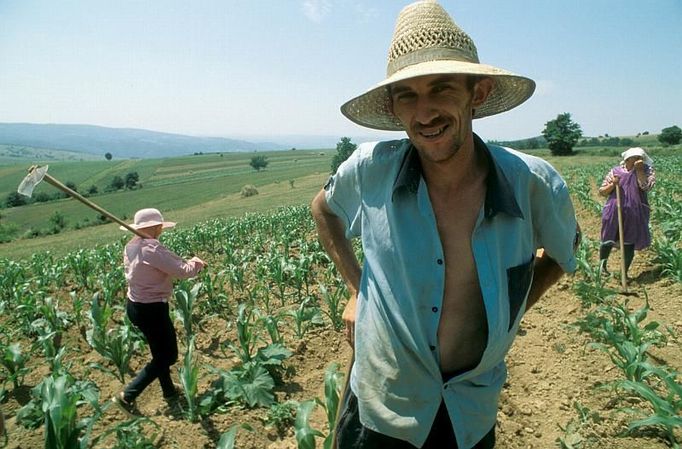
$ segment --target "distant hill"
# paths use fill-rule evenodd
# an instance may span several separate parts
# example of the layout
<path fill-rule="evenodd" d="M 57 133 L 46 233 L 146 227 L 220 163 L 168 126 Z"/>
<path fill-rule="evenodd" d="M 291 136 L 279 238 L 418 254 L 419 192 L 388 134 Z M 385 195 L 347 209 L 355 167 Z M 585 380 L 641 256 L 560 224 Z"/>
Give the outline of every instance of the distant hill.
<path fill-rule="evenodd" d="M 109 152 L 116 158 L 156 158 L 189 155 L 196 153 L 268 151 L 290 149 L 286 146 L 268 142 L 253 142 L 217 137 L 199 137 L 128 128 L 111 128 L 89 125 L 36 124 L 22 123 L 0 123 L 0 144 L 79 152 L 102 155 Z"/>

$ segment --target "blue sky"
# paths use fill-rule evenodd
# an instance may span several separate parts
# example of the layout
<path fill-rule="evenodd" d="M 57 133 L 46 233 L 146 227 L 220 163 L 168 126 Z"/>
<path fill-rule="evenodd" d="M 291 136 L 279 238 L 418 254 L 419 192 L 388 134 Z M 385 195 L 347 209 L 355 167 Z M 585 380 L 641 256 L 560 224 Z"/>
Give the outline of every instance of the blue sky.
<path fill-rule="evenodd" d="M 398 13 L 410 1 L 396 0 L 80 0 L 0 0 L 0 122 L 77 123 L 148 129 L 187 134 L 248 138 L 305 135 L 348 136 L 358 139 L 400 137 L 401 133 L 376 133 L 351 123 L 340 114 L 338 106 L 384 79 L 387 50 Z M 523 105 L 507 113 L 475 121 L 474 129 L 486 140 L 515 139 L 539 135 L 547 121 L 566 111 L 581 125 L 585 135 L 629 135 L 682 124 L 682 0 L 585 0 L 563 1 L 537 0 L 444 0 L 440 2 L 477 44 L 480 60 L 536 79 L 538 87 L 534 96 Z"/>

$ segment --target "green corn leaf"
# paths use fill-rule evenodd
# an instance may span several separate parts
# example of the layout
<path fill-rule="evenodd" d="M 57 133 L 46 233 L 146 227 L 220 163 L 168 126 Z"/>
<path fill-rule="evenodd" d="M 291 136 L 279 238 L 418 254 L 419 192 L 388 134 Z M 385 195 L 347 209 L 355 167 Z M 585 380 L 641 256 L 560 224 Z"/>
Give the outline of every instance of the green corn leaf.
<path fill-rule="evenodd" d="M 298 449 L 315 449 L 316 445 L 315 441 L 315 437 L 325 437 L 321 432 L 310 427 L 309 422 L 310 416 L 317 404 L 315 400 L 310 400 L 300 403 L 296 413 L 295 425 L 295 435 L 298 447 Z"/>

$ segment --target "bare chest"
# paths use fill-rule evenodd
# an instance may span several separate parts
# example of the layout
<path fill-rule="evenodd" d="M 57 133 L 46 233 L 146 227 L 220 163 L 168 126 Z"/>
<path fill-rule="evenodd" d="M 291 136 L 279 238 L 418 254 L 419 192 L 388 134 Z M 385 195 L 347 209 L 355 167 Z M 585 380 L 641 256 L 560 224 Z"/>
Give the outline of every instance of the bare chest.
<path fill-rule="evenodd" d="M 453 372 L 473 367 L 479 361 L 486 346 L 488 329 L 485 308 L 480 288 L 472 246 L 472 236 L 483 202 L 484 190 L 472 190 L 472 195 L 449 198 L 442 198 L 432 202 L 438 230 L 445 257 L 445 286 L 438 332 L 441 356 L 441 367 L 444 372 Z"/>

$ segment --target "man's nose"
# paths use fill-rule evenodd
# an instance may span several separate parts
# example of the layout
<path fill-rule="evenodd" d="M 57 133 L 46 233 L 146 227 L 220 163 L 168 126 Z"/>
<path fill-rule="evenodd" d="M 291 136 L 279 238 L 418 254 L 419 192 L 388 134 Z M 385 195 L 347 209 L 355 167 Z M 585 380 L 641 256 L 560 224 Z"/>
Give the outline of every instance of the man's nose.
<path fill-rule="evenodd" d="M 427 125 L 431 123 L 438 115 L 437 111 L 432 101 L 425 97 L 422 97 L 417 99 L 415 106 L 415 117 L 416 121 L 423 125 Z"/>

